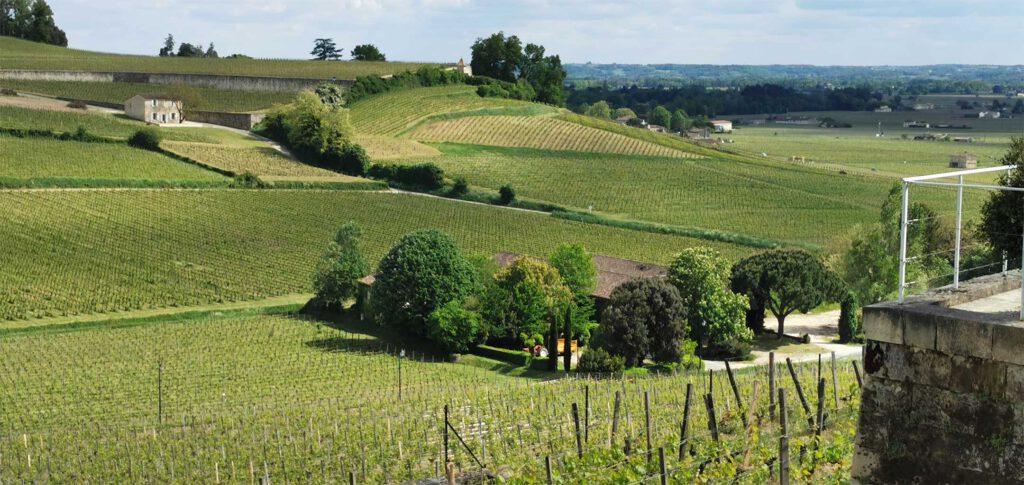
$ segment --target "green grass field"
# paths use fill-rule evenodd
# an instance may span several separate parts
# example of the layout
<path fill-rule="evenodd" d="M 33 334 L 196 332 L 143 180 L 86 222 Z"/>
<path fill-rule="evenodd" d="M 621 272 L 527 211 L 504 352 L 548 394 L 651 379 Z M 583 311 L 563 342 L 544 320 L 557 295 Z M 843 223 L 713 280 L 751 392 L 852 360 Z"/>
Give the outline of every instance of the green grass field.
<path fill-rule="evenodd" d="M 166 90 L 167 86 L 139 83 L 112 83 L 100 82 L 0 80 L 0 87 L 13 89 L 21 93 L 28 93 L 96 102 L 123 104 L 125 100 L 137 94 L 159 92 Z M 265 91 L 246 91 L 205 88 L 194 88 L 200 102 L 187 107 L 194 110 L 245 112 L 263 110 L 277 103 L 289 103 L 294 97 L 294 93 L 285 93 Z"/>
<path fill-rule="evenodd" d="M 154 152 L 137 149 L 124 144 L 90 143 L 33 138 L 22 138 L 0 135 L 0 177 L 19 179 L 50 178 L 170 181 L 225 181 L 224 177 L 214 172 Z"/>
<path fill-rule="evenodd" d="M 283 154 L 268 146 L 240 147 L 216 144 L 169 141 L 162 143 L 162 147 L 174 153 L 216 168 L 239 174 L 249 171 L 269 181 L 276 177 L 289 177 L 297 180 L 306 177 L 321 179 L 328 178 L 342 180 L 356 180 L 356 178 L 347 176 L 300 162 Z"/>
<path fill-rule="evenodd" d="M 950 155 L 966 151 L 978 155 L 979 167 L 998 166 L 997 160 L 1006 152 L 1010 136 L 1024 136 L 1024 119 L 969 119 L 951 115 L 948 111 L 932 111 L 887 113 L 851 112 L 792 113 L 793 116 L 803 115 L 817 118 L 828 117 L 853 124 L 852 128 L 819 128 L 814 125 L 783 125 L 770 123 L 763 125 L 738 127 L 734 132 L 722 137 L 736 141 L 725 148 L 756 156 L 766 153 L 769 158 L 787 160 L 794 156 L 807 158 L 808 162 L 827 168 L 873 171 L 883 175 L 897 177 L 952 171 L 948 166 Z M 902 123 L 907 120 L 914 120 L 932 123 L 967 124 L 973 128 L 967 130 L 902 128 Z M 950 142 L 913 140 L 914 136 L 926 133 L 943 133 L 974 138 L 974 142 L 967 144 Z M 876 137 L 878 122 L 882 122 L 886 137 Z"/>
<path fill-rule="evenodd" d="M 5 69 L 69 70 L 76 71 L 168 73 L 176 73 L 303 78 L 321 78 L 354 79 L 358 76 L 374 74 L 383 75 L 413 70 L 422 65 L 418 63 L 350 61 L 332 62 L 297 60 L 224 59 L 186 58 L 110 54 L 58 47 L 7 37 L 0 37 L 0 65 Z"/>
<path fill-rule="evenodd" d="M 734 259 L 753 250 L 720 243 L 564 221 L 544 215 L 411 195 L 370 192 L 291 190 L 102 190 L 94 191 L 0 191 L 0 208 L 8 222 L 0 226 L 0 240 L 7 242 L 0 260 L 6 274 L 0 285 L 0 319 L 32 318 L 253 299 L 309 291 L 313 266 L 338 226 L 353 219 L 364 228 L 364 248 L 370 260 L 376 262 L 399 237 L 416 229 L 437 228 L 452 234 L 466 252 L 487 255 L 506 250 L 543 257 L 562 242 L 582 243 L 594 253 L 667 264 L 681 249 L 696 245 L 715 246 Z"/>
<path fill-rule="evenodd" d="M 557 483 L 636 483 L 652 472 L 644 467 L 646 451 L 664 447 L 672 483 L 719 483 L 740 476 L 740 483 L 767 482 L 777 453 L 779 426 L 768 418 L 767 369 L 736 372 L 737 387 L 748 409 L 752 402 L 760 423 L 747 438 L 726 376 L 716 372 L 713 390 L 722 442 L 716 444 L 709 435 L 706 410 L 697 402 L 708 390 L 706 373 L 606 379 L 567 379 L 545 382 L 505 376 L 507 364 L 470 356 L 457 363 L 443 362 L 377 327 L 355 323 L 333 324 L 286 315 L 216 314 L 192 319 L 167 318 L 5 335 L 0 344 L 0 480 L 7 482 L 46 482 L 249 483 L 266 474 L 273 482 L 348 482 L 350 473 L 358 483 L 392 483 L 437 475 L 443 453 L 443 406 L 449 405 L 451 425 L 486 467 L 507 470 L 513 484 L 543 483 L 544 456 L 550 456 Z M 841 483 L 849 477 L 859 394 L 850 363 L 840 362 L 835 394 L 830 383 L 823 397 L 829 417 L 816 466 L 793 459 L 791 473 L 817 483 Z M 796 399 L 795 385 L 787 378 L 777 381 L 788 393 L 792 455 L 814 440 Z M 693 454 L 678 460 L 679 427 L 688 383 L 694 388 L 688 435 Z M 579 404 L 586 439 L 583 459 L 576 458 L 571 403 Z M 461 470 L 478 468 L 452 432 L 450 454 Z M 813 388 L 814 367 L 799 365 L 795 368 L 804 390 Z M 614 437 L 611 430 L 616 394 L 621 398 L 620 420 Z M 749 449 L 749 460 L 708 460 Z M 396 346 L 408 349 L 399 374 Z M 632 441 L 633 457 L 625 457 L 621 450 L 625 439 Z M 650 427 L 643 420 L 645 399 L 650 403 Z M 755 382 L 762 390 L 753 401 Z"/>

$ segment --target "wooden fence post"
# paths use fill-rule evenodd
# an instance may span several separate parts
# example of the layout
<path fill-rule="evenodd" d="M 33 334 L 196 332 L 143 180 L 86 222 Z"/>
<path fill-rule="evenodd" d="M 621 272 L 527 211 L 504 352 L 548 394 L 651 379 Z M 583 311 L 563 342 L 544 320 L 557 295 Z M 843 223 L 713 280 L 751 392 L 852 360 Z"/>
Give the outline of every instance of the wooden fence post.
<path fill-rule="evenodd" d="M 575 428 L 575 437 L 576 441 L 578 458 L 582 459 L 583 455 L 582 438 L 581 434 L 579 414 L 578 410 L 578 406 L 576 402 L 573 402 L 571 406 L 572 410 L 572 414 L 574 422 Z"/>
<path fill-rule="evenodd" d="M 651 461 L 653 452 L 652 448 L 651 433 L 651 425 L 649 395 L 648 391 L 644 391 L 645 420 L 645 428 L 647 448 L 646 449 L 647 459 L 648 463 Z"/>
<path fill-rule="evenodd" d="M 814 417 L 804 394 L 803 390 L 792 363 L 791 359 L 787 356 L 786 360 L 788 369 L 794 383 L 799 399 L 807 417 L 809 425 L 813 428 L 814 424 Z"/>
<path fill-rule="evenodd" d="M 620 391 L 616 391 L 615 396 L 613 416 L 611 432 L 610 444 L 613 448 L 615 444 L 615 438 L 617 431 L 619 420 L 620 413 L 621 399 Z"/>
<path fill-rule="evenodd" d="M 550 455 L 545 457 L 545 463 L 547 483 L 549 485 L 553 485 L 553 478 Z"/>
<path fill-rule="evenodd" d="M 852 363 L 855 373 L 858 386 L 858 389 L 862 388 L 863 384 L 860 370 L 856 360 L 853 360 Z"/>
<path fill-rule="evenodd" d="M 778 401 L 779 407 L 781 431 L 782 431 L 779 441 L 779 475 L 780 485 L 789 485 L 789 453 L 788 430 L 788 422 L 786 408 L 786 389 L 778 389 L 779 398 Z"/>
<path fill-rule="evenodd" d="M 661 485 L 668 485 L 668 476 L 665 456 L 665 452 L 664 447 L 659 448 L 660 472 L 660 481 Z"/>
<path fill-rule="evenodd" d="M 769 353 L 769 364 L 768 368 L 769 374 L 769 420 L 773 423 L 775 419 L 776 403 L 776 391 L 775 368 L 775 355 L 773 351 Z"/>
<path fill-rule="evenodd" d="M 715 415 L 714 400 L 713 395 L 707 394 L 705 397 L 705 402 L 708 415 L 708 427 L 716 444 L 719 440 L 718 423 Z"/>
<path fill-rule="evenodd" d="M 688 433 L 690 410 L 690 406 L 693 388 L 693 384 L 688 382 L 686 389 L 686 393 L 684 407 L 684 414 L 680 432 L 679 460 L 683 460 L 688 443 Z"/>
<path fill-rule="evenodd" d="M 726 360 L 725 365 L 730 384 L 737 404 L 737 411 L 741 418 L 745 429 L 748 425 L 747 417 L 744 409 L 744 404 L 739 391 L 735 378 L 728 360 Z"/>

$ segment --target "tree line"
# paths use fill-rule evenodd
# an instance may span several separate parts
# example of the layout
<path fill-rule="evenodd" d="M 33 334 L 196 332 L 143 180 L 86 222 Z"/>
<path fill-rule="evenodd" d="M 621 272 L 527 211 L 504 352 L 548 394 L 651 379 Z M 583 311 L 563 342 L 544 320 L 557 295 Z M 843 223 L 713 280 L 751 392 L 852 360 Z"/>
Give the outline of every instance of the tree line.
<path fill-rule="evenodd" d="M 669 114 L 680 111 L 696 117 L 709 118 L 726 115 L 778 113 L 797 111 L 858 111 L 871 110 L 883 104 L 884 94 L 864 86 L 833 89 L 818 88 L 812 89 L 798 89 L 775 84 L 756 84 L 736 89 L 712 89 L 698 85 L 669 88 L 647 88 L 635 86 L 623 88 L 612 88 L 600 86 L 568 90 L 568 106 L 576 112 L 584 113 L 592 106 L 602 101 L 616 108 L 627 108 L 643 118 L 653 117 L 658 107 L 663 107 Z M 671 123 L 662 122 L 656 124 L 667 126 Z"/>
<path fill-rule="evenodd" d="M 0 0 L 0 35 L 14 37 L 36 42 L 45 43 L 64 47 L 68 45 L 66 33 L 55 25 L 53 10 L 45 0 Z"/>

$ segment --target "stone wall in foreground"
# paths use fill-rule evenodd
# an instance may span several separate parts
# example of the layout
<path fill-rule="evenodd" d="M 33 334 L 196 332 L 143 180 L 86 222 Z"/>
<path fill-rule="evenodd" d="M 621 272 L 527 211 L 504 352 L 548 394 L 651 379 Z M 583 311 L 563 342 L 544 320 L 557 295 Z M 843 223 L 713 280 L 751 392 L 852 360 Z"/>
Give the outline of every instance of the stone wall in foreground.
<path fill-rule="evenodd" d="M 864 483 L 1024 483 L 1024 325 L 1008 313 L 980 313 L 949 308 L 954 305 L 1020 288 L 1019 274 L 974 279 L 957 292 L 933 293 L 901 305 L 888 302 L 864 308 L 865 349 L 864 364 L 865 375 L 852 476 Z"/>

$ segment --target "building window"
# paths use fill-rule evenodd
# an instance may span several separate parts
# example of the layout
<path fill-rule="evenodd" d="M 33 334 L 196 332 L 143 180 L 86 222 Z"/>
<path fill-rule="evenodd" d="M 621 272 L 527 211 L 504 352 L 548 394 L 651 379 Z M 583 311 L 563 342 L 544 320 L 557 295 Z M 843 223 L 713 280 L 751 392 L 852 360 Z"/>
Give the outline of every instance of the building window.
<path fill-rule="evenodd" d="M 176 113 L 172 112 L 171 115 L 171 119 L 174 120 L 176 119 Z"/>
<path fill-rule="evenodd" d="M 153 113 L 152 116 L 153 121 L 156 121 L 157 119 L 157 113 Z"/>
<path fill-rule="evenodd" d="M 155 107 L 157 106 L 157 101 L 158 100 L 154 99 L 152 101 L 152 106 Z"/>

